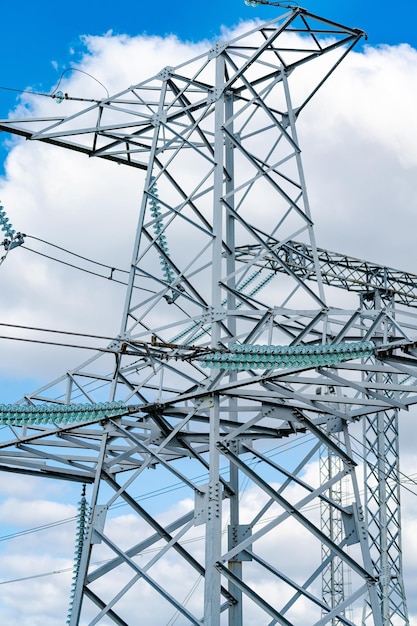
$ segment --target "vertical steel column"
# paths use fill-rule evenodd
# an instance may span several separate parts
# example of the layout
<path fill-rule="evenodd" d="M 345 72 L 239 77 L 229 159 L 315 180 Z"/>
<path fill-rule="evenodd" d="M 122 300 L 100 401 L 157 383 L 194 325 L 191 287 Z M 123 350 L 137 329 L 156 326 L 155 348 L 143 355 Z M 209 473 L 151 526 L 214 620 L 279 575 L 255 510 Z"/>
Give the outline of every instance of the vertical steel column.
<path fill-rule="evenodd" d="M 233 134 L 233 93 L 225 93 L 225 126 L 229 132 L 225 139 L 225 171 L 226 179 L 225 183 L 226 199 L 226 242 L 228 251 L 226 260 L 227 276 L 227 283 L 230 290 L 227 295 L 227 311 L 234 310 L 236 306 L 236 297 L 234 293 L 235 286 L 235 268 L 236 264 L 235 253 L 235 219 L 230 209 L 234 210 L 235 206 L 234 189 L 235 184 L 234 177 L 234 147 L 230 138 Z M 229 518 L 229 544 L 228 549 L 234 548 L 238 541 L 238 532 L 240 519 L 239 510 L 239 471 L 235 464 L 229 462 L 229 485 L 230 489 L 229 502 L 230 509 Z M 240 588 L 229 580 L 229 592 L 237 602 L 229 608 L 229 626 L 242 626 L 243 622 L 242 592 Z M 229 569 L 238 579 L 242 580 L 242 562 L 236 557 L 228 563 Z M 234 316 L 229 316 L 227 322 L 228 328 L 232 336 L 236 336 L 236 321 Z M 236 415 L 237 401 L 234 397 L 229 399 L 230 415 Z M 237 372 L 231 371 L 229 377 L 231 382 L 237 380 Z M 232 452 L 239 454 L 239 442 L 234 442 Z"/>
<path fill-rule="evenodd" d="M 220 453 L 218 447 L 220 436 L 220 423 L 219 396 L 214 394 L 212 400 L 212 407 L 210 413 L 209 438 L 209 479 L 207 495 L 206 518 L 206 534 L 205 543 L 206 549 L 205 572 L 204 621 L 205 626 L 220 626 L 221 580 L 221 575 L 217 565 L 221 558 L 222 518 L 222 486 L 220 480 Z M 214 173 L 213 206 L 213 234 L 214 240 L 212 262 L 212 300 L 211 304 L 212 322 L 211 347 L 217 348 L 220 338 L 221 299 L 222 300 L 220 283 L 222 266 L 223 228 L 224 159 L 224 139 L 223 130 L 225 118 L 224 77 L 225 64 L 220 48 L 217 49 L 215 86 L 216 100 L 215 106 Z M 212 370 L 212 377 L 216 376 L 218 370 Z"/>
<path fill-rule="evenodd" d="M 369 541 L 372 561 L 379 578 L 377 589 L 383 620 L 383 626 L 409 626 L 409 620 L 403 578 L 401 535 L 398 422 L 398 409 L 383 411 L 365 417 L 363 423 L 364 467 L 364 498 Z M 379 311 L 385 308 L 393 312 L 394 302 L 391 295 L 376 291 L 362 298 L 362 306 Z M 362 626 L 373 624 L 369 601 L 365 601 Z M 394 330 L 386 323 L 381 329 L 381 338 L 384 343 L 394 336 Z M 389 382 L 386 375 L 376 374 L 380 382 Z"/>

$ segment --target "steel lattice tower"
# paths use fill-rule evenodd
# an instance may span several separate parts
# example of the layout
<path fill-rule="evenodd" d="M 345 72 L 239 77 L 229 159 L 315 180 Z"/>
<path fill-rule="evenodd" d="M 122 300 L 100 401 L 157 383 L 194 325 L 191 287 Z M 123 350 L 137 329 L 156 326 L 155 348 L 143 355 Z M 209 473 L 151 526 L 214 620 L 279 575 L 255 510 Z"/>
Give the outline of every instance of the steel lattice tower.
<path fill-rule="evenodd" d="M 397 407 L 368 416 L 363 420 L 365 489 L 364 499 L 366 508 L 369 543 L 374 566 L 379 573 L 378 593 L 380 600 L 383 622 L 389 626 L 399 624 L 409 625 L 408 613 L 402 571 L 399 454 L 399 417 Z M 391 319 L 387 319 L 380 330 L 385 340 L 395 336 L 395 299 L 392 293 L 375 289 L 362 297 L 362 307 L 379 309 L 384 308 L 390 312 Z M 370 376 L 380 383 L 397 383 L 405 377 L 398 374 L 387 374 L 371 372 Z M 372 614 L 368 602 L 364 605 L 363 624 L 372 624 Z M 391 398 L 400 398 L 401 392 L 391 392 Z"/>
<path fill-rule="evenodd" d="M 322 548 L 322 561 L 325 565 L 322 575 L 322 597 L 324 602 L 332 607 L 338 606 L 344 601 L 348 591 L 344 573 L 344 561 L 338 557 L 332 557 L 330 548 L 323 543 Z M 324 499 L 321 503 L 321 530 L 335 542 L 339 544 L 343 541 L 345 534 L 341 510 L 344 502 L 343 483 L 339 481 L 330 487 L 327 496 L 331 502 L 339 502 L 340 511 L 333 506 L 329 506 Z M 320 451 L 320 477 L 323 484 L 344 470 L 340 457 L 324 445 Z M 338 618 L 334 618 L 330 626 L 337 626 L 342 623 Z"/>
<path fill-rule="evenodd" d="M 324 252 L 316 248 L 296 129 L 296 118 L 364 33 L 313 15 L 298 7 L 178 67 L 168 67 L 150 79 L 67 117 L 1 121 L 1 130 L 147 171 L 120 333 L 109 346 L 77 368 L 28 396 L 16 408 L 2 407 L 1 420 L 10 427 L 0 446 L 0 470 L 47 476 L 89 484 L 91 513 L 78 566 L 69 624 L 126 624 L 141 595 L 155 599 L 165 621 L 177 612 L 184 624 L 243 626 L 253 623 L 297 625 L 307 611 L 310 624 L 354 624 L 346 617 L 352 609 L 357 624 L 366 602 L 368 623 L 380 626 L 397 623 L 405 604 L 392 605 L 387 619 L 380 592 L 382 570 L 374 546 L 386 550 L 362 506 L 350 431 L 357 423 L 416 404 L 416 322 L 379 304 L 346 311 L 326 303 L 326 288 L 342 278 L 323 269 Z M 136 500 L 138 485 L 148 481 L 151 468 L 162 483 L 173 476 L 187 492 L 188 510 L 168 519 L 153 514 Z M 324 570 L 336 559 L 348 574 L 352 585 L 333 606 L 322 597 L 321 582 Z M 323 482 L 310 480 L 308 470 L 323 445 L 335 457 L 337 470 Z M 121 501 L 128 506 L 137 533 L 117 539 L 112 526 L 112 508 Z M 338 515 L 344 525 L 337 534 L 323 532 L 319 510 L 324 502 L 333 519 Z M 340 503 L 338 484 L 349 481 L 350 504 Z M 277 449 L 277 440 L 304 444 L 287 452 Z M 380 334 L 383 325 L 393 328 L 389 335 Z M 379 479 L 387 479 L 385 468 L 379 468 Z M 166 573 L 180 570 L 181 580 Z M 333 387 L 344 403 L 336 403 Z M 322 562 L 321 545 L 328 549 Z M 204 534 L 204 549 L 197 539 Z"/>

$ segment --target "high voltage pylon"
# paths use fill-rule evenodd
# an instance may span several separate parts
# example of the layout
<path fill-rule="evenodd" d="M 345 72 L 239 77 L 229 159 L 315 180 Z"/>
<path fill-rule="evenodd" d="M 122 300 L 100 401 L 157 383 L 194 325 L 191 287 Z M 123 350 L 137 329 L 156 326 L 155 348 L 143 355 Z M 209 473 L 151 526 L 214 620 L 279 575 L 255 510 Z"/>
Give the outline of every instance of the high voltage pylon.
<path fill-rule="evenodd" d="M 373 508 L 381 505 L 381 490 L 373 488 L 362 507 L 351 436 L 359 422 L 376 424 L 376 436 L 396 439 L 397 433 L 380 432 L 378 416 L 391 414 L 417 403 L 416 319 L 405 310 L 393 310 L 382 302 L 348 311 L 327 303 L 327 287 L 342 279 L 334 260 L 316 247 L 296 128 L 298 115 L 364 33 L 342 26 L 298 7 L 177 67 L 166 67 L 156 76 L 66 117 L 1 121 L 0 129 L 145 171 L 145 183 L 120 333 L 106 350 L 28 396 L 16 407 L 2 407 L 1 420 L 10 427 L 0 446 L 0 469 L 91 484 L 90 516 L 79 558 L 69 624 L 134 624 L 139 604 L 143 623 L 153 623 L 142 597 L 158 602 L 158 624 L 179 615 L 182 624 L 245 626 L 254 623 L 293 625 L 310 624 L 359 624 L 365 605 L 367 622 L 380 626 L 408 623 L 403 588 L 386 610 L 394 573 L 402 581 L 399 509 L 394 510 L 395 546 L 384 544 Z M 137 488 L 153 474 L 161 484 L 171 475 L 183 484 L 188 509 L 158 516 L 137 501 Z M 340 595 L 322 593 L 322 577 L 337 563 L 351 582 Z M 309 469 L 323 445 L 333 457 L 333 468 L 321 483 L 310 478 Z M 120 501 L 128 505 L 134 532 L 119 535 L 112 524 L 112 506 Z M 343 287 L 356 286 L 364 264 L 353 269 L 340 262 L 345 271 Z M 329 518 L 341 520 L 337 531 L 323 529 L 319 506 L 325 506 Z M 390 481 L 380 455 L 383 445 L 377 453 L 379 481 Z M 350 502 L 340 501 L 340 481 L 349 483 Z M 282 437 L 295 444 L 285 453 L 275 449 Z M 365 287 L 382 280 L 376 273 L 365 280 Z M 387 572 L 385 560 L 388 548 L 395 552 Z M 193 477 L 206 474 L 205 485 Z"/>

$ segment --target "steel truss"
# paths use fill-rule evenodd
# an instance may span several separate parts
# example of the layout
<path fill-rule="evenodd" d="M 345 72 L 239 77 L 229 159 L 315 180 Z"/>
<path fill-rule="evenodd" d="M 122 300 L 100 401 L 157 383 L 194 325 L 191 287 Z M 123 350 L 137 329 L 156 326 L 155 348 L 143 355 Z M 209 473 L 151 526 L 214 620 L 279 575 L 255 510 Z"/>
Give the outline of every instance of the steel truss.
<path fill-rule="evenodd" d="M 296 129 L 297 116 L 363 34 L 297 8 L 178 67 L 167 67 L 154 77 L 69 116 L 1 121 L 0 129 L 147 171 L 120 334 L 106 349 L 72 371 L 26 397 L 22 402 L 61 404 L 124 401 L 127 410 L 84 424 L 10 426 L 0 445 L 0 470 L 89 483 L 91 515 L 78 568 L 69 624 L 133 624 L 140 603 L 142 623 L 153 623 L 144 598 L 158 602 L 158 625 L 178 614 L 182 624 L 246 626 L 254 623 L 292 625 L 307 624 L 358 623 L 364 601 L 374 626 L 387 626 L 379 592 L 382 571 L 369 543 L 369 523 L 361 504 L 353 449 L 355 428 L 367 418 L 410 407 L 417 402 L 416 314 L 377 306 L 346 310 L 327 305 L 306 190 Z M 205 370 L 200 359 L 211 352 L 229 352 L 236 343 L 248 350 L 255 344 L 291 346 L 337 345 L 365 340 L 373 343 L 374 359 L 353 358 L 336 366 L 317 366 L 309 362 L 284 369 Z M 184 503 L 158 515 L 138 501 L 138 489 L 154 480 L 159 485 L 180 481 Z M 333 605 L 321 596 L 321 577 L 326 567 L 337 559 L 352 580 L 349 592 Z M 316 462 L 322 445 L 337 459 L 337 471 L 323 483 L 311 478 L 310 464 Z M 296 241 L 312 255 L 307 277 L 286 258 L 287 246 Z M 343 531 L 334 536 L 321 529 L 320 504 L 343 520 Z M 129 509 L 124 532 L 117 532 L 113 510 L 121 502 Z M 350 503 L 340 503 L 338 486 L 343 479 L 349 483 Z M 337 404 L 331 388 L 344 400 Z M 389 337 L 380 331 L 389 324 Z M 328 549 L 322 562 L 321 545 Z M 245 259 L 240 251 L 252 251 Z"/>
<path fill-rule="evenodd" d="M 363 421 L 365 495 L 364 499 L 366 511 L 368 534 L 368 541 L 374 566 L 380 574 L 378 588 L 378 592 L 384 624 L 409 624 L 406 598 L 402 573 L 400 493 L 399 442 L 399 420 L 398 409 L 393 409 L 367 416 Z M 367 293 L 363 300 L 363 307 L 379 309 L 384 308 L 392 311 L 392 316 L 395 320 L 395 298 L 391 292 L 377 290 Z M 369 376 L 380 382 L 400 382 L 405 378 L 400 374 L 394 375 L 370 372 Z M 396 336 L 392 321 L 381 326 L 381 334 L 384 339 Z M 362 625 L 372 624 L 372 610 L 365 602 Z M 397 392 L 396 398 L 402 394 Z"/>
<path fill-rule="evenodd" d="M 343 603 L 349 591 L 348 582 L 345 578 L 344 563 L 341 558 L 332 556 L 331 548 L 323 543 L 322 548 L 322 561 L 325 565 L 322 574 L 322 600 L 333 609 Z M 326 495 L 332 502 L 339 502 L 339 511 L 324 500 L 320 503 L 321 525 L 322 531 L 336 543 L 340 544 L 344 539 L 345 535 L 342 513 L 345 502 L 349 500 L 345 495 L 343 481 L 338 481 L 333 485 L 331 485 Z M 328 482 L 332 477 L 343 471 L 343 464 L 341 458 L 330 449 L 324 446 L 320 451 L 320 476 L 321 484 Z M 337 616 L 331 620 L 331 626 L 338 626 L 342 623 Z M 340 445 L 339 435 L 332 435 Z M 327 614 L 323 610 L 323 615 Z"/>

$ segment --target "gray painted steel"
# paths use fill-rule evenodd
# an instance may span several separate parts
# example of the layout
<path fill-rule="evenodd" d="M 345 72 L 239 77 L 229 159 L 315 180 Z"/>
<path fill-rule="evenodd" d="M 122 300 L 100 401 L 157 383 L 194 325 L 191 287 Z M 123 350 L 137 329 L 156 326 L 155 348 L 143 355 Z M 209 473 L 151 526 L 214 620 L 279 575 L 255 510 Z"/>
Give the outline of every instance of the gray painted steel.
<path fill-rule="evenodd" d="M 127 415 L 82 426 L 4 428 L 0 448 L 0 470 L 90 483 L 92 515 L 80 565 L 70 625 L 110 623 L 128 625 L 131 607 L 140 605 L 141 593 L 154 598 L 166 622 L 178 613 L 183 624 L 242 626 L 251 623 L 302 625 L 300 615 L 308 611 L 310 624 L 359 623 L 364 605 L 374 626 L 407 623 L 403 599 L 386 613 L 385 545 L 371 527 L 369 502 L 362 504 L 351 440 L 359 424 L 417 403 L 416 314 L 377 304 L 344 310 L 327 303 L 328 275 L 336 268 L 331 258 L 322 274 L 324 252 L 316 248 L 296 129 L 298 115 L 364 33 L 315 16 L 298 7 L 176 68 L 167 67 L 156 76 L 74 114 L 45 119 L 2 120 L 1 130 L 147 171 L 120 333 L 108 349 L 21 400 L 28 403 L 124 400 Z M 374 341 L 375 359 L 346 361 L 337 368 L 304 366 L 283 370 L 226 372 L 220 369 L 204 370 L 197 359 L 211 350 L 227 351 L 233 343 L 289 345 Z M 136 498 L 156 475 L 159 485 L 180 481 L 189 512 L 171 510 L 161 519 Z M 341 564 L 352 584 L 334 602 L 322 597 L 321 576 L 332 560 Z M 111 537 L 112 506 L 125 503 L 137 531 L 119 544 Z M 317 459 L 322 445 L 337 458 L 338 471 L 321 483 L 309 479 L 309 464 Z M 323 531 L 320 507 L 344 519 L 344 532 Z M 340 503 L 340 480 L 349 482 L 349 504 Z M 105 548 L 108 561 L 94 569 L 92 562 Z M 401 551 L 399 525 L 394 519 L 398 556 Z M 403 576 L 398 558 L 393 566 L 397 577 Z M 382 463 L 378 466 L 379 481 L 387 478 Z M 165 575 L 181 567 L 181 579 Z M 357 278 L 337 286 L 357 285 Z M 328 550 L 322 562 L 321 545 Z"/>

